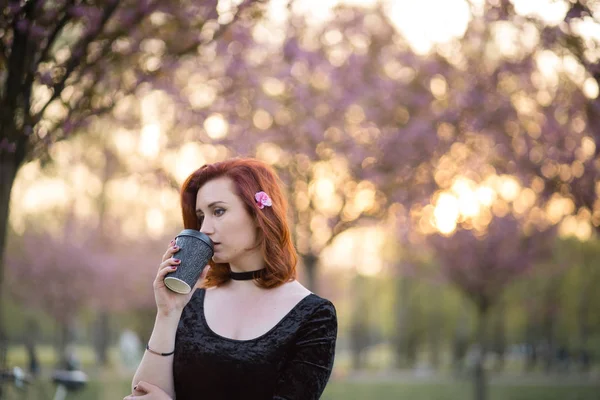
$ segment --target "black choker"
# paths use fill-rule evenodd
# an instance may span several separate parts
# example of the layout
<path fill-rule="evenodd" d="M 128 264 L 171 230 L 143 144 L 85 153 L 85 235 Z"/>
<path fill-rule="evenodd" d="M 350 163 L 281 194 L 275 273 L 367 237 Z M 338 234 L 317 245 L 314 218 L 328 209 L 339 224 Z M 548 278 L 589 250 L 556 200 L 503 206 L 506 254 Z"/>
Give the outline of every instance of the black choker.
<path fill-rule="evenodd" d="M 262 274 L 262 272 L 266 269 L 264 268 L 261 269 L 252 271 L 242 272 L 236 272 L 230 271 L 230 278 L 234 280 L 249 280 L 261 278 Z"/>

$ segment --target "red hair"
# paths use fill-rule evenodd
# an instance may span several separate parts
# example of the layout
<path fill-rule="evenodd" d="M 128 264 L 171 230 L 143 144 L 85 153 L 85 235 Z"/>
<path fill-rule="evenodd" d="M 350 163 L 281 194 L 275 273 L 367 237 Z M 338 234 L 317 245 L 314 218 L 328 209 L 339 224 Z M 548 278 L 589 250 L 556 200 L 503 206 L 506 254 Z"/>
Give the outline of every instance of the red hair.
<path fill-rule="evenodd" d="M 287 221 L 287 201 L 281 190 L 281 182 L 274 170 L 268 165 L 258 160 L 250 158 L 236 158 L 205 165 L 194 172 L 186 179 L 181 190 L 181 202 L 184 228 L 200 230 L 201 226 L 195 211 L 198 190 L 208 181 L 221 177 L 228 177 L 233 181 L 238 195 L 245 205 L 246 210 L 253 219 L 257 222 L 259 231 L 257 247 L 260 246 L 266 265 L 266 271 L 257 281 L 259 286 L 266 288 L 274 288 L 296 278 L 297 253 L 292 243 L 290 231 Z M 230 268 L 228 263 L 215 263 L 212 259 L 209 263 L 210 268 L 206 274 L 203 287 L 219 286 L 229 281 Z M 266 192 L 272 200 L 272 206 L 260 209 L 255 199 L 255 194 L 260 191 Z"/>

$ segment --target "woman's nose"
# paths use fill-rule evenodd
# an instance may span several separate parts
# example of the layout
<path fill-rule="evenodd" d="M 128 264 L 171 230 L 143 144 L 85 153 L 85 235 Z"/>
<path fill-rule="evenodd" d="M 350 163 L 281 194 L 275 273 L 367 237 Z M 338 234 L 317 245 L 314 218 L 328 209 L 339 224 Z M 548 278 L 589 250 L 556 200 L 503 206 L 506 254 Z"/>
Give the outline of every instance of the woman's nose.
<path fill-rule="evenodd" d="M 213 233 L 213 228 L 211 223 L 208 218 L 204 218 L 200 228 L 200 232 L 209 235 Z"/>

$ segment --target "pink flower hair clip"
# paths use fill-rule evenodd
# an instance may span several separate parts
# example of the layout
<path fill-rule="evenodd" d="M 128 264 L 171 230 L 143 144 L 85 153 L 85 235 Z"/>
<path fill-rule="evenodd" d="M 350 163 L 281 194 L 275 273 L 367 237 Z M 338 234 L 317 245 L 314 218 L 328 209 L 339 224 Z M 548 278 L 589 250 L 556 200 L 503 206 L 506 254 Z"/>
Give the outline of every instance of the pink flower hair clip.
<path fill-rule="evenodd" d="M 272 206 L 272 202 L 270 197 L 264 191 L 260 191 L 255 194 L 255 198 L 258 206 L 261 210 L 262 209 L 266 206 L 270 207 Z"/>

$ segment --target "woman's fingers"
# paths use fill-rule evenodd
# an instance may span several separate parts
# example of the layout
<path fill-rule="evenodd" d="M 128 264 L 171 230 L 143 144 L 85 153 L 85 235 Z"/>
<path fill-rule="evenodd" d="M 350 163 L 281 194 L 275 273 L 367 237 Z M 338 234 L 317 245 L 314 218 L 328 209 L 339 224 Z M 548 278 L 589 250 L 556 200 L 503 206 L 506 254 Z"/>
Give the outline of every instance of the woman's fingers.
<path fill-rule="evenodd" d="M 172 255 L 178 252 L 179 251 L 179 247 L 176 245 L 174 241 L 171 241 L 170 247 L 169 247 L 163 255 L 162 260 L 163 262 L 167 260 L 172 257 Z"/>
<path fill-rule="evenodd" d="M 155 280 L 157 283 L 162 282 L 163 282 L 164 278 L 167 274 L 176 270 L 180 263 L 180 260 L 172 258 L 170 258 L 161 264 Z"/>

